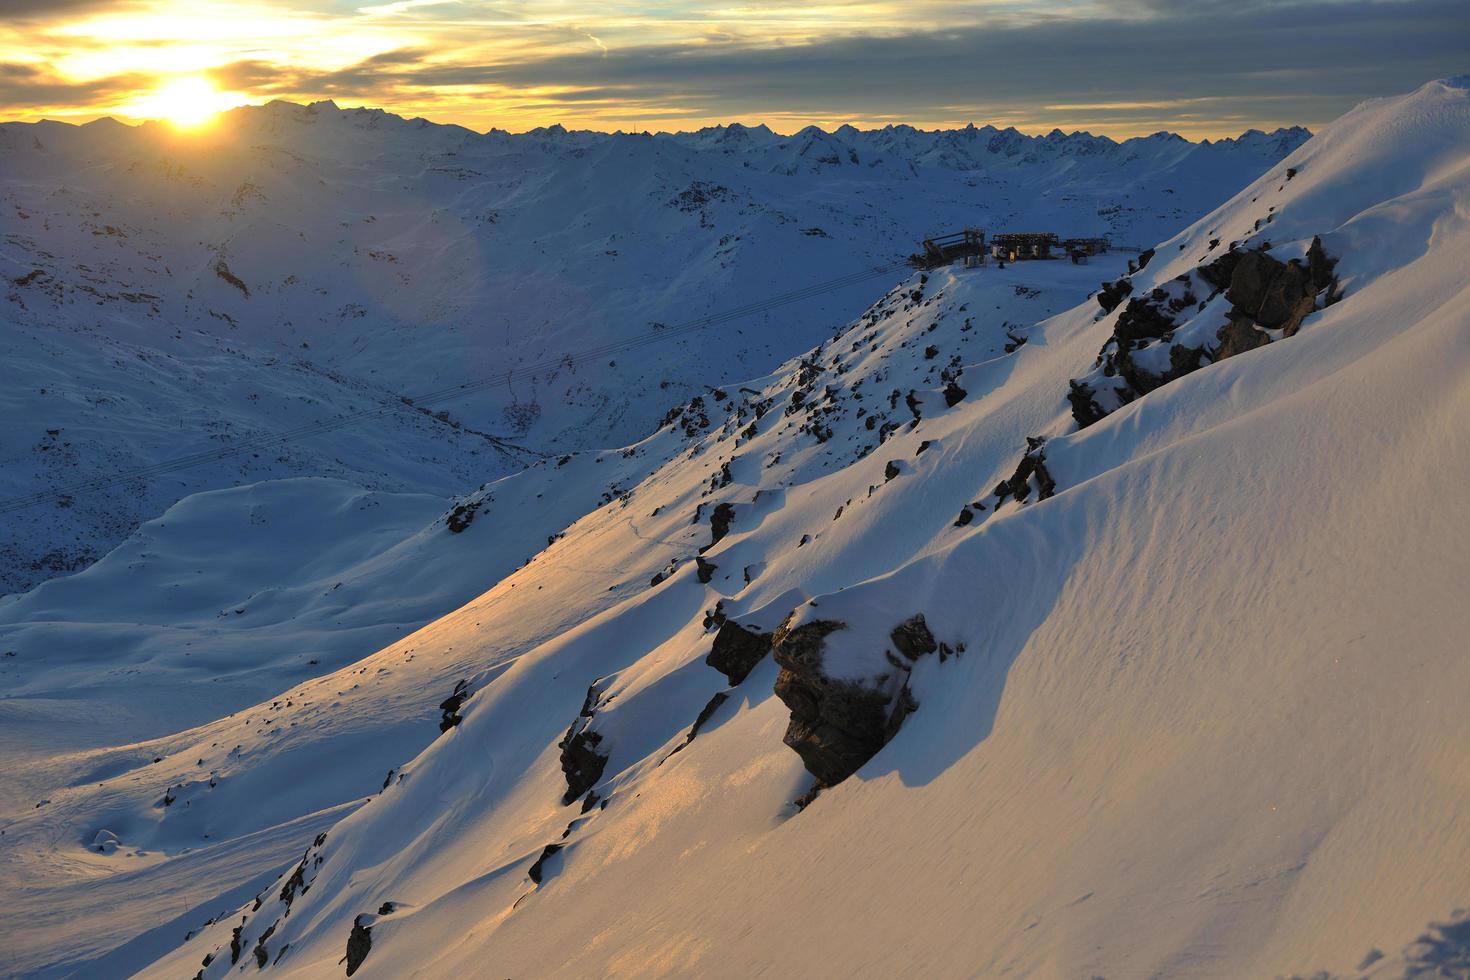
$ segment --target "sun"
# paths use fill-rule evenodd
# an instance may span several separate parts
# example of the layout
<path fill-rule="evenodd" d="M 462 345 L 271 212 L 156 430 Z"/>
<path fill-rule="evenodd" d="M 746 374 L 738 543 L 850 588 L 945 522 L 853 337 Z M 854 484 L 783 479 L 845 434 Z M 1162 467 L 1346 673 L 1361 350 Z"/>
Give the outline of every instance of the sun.
<path fill-rule="evenodd" d="M 192 129 L 202 127 L 220 112 L 240 104 L 240 100 L 220 91 L 207 79 L 195 76 L 173 78 L 139 101 L 134 111 L 139 116 L 164 119 L 179 128 Z"/>

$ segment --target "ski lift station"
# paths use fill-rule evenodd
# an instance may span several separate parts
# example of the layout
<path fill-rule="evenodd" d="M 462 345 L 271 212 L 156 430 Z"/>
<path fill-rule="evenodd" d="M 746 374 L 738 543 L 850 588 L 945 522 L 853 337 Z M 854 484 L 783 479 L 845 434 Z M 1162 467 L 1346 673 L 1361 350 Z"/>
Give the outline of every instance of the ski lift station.
<path fill-rule="evenodd" d="M 1060 256 L 1053 254 L 1054 250 L 1064 254 L 1075 263 L 1085 263 L 1088 257 L 1108 252 L 1111 246 L 1107 237 L 1082 237 L 1063 239 L 1053 232 L 1012 232 L 996 234 L 987 244 L 984 230 L 966 227 L 961 231 L 929 238 L 922 242 L 923 251 L 910 256 L 910 263 L 918 268 L 931 269 L 961 261 L 968 267 L 983 264 L 987 255 L 1003 262 L 1050 259 Z"/>

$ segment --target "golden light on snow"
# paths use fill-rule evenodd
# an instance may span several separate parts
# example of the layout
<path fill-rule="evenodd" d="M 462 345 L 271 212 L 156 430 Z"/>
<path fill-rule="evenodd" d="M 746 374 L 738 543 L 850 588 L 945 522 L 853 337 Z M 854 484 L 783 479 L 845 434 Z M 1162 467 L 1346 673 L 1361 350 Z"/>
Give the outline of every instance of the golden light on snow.
<path fill-rule="evenodd" d="M 195 129 L 207 124 L 220 112 L 244 103 L 244 99 L 237 94 L 223 93 L 204 77 L 192 76 L 169 80 L 152 92 L 143 96 L 132 105 L 130 114 L 148 118 L 163 119 L 182 129 Z"/>

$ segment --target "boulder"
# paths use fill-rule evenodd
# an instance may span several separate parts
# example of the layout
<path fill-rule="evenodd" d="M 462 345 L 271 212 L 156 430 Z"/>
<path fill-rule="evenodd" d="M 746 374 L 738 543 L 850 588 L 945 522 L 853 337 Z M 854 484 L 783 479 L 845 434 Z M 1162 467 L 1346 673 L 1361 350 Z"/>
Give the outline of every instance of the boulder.
<path fill-rule="evenodd" d="M 1257 315 L 1266 299 L 1267 292 L 1272 283 L 1286 266 L 1260 250 L 1252 250 L 1243 253 L 1233 269 L 1230 284 L 1226 296 L 1235 307 L 1253 318 Z"/>
<path fill-rule="evenodd" d="M 1256 320 L 1260 325 L 1269 329 L 1284 329 L 1287 336 L 1294 334 L 1305 316 L 1311 312 L 1315 304 L 1316 291 L 1312 286 L 1309 270 L 1297 260 L 1292 260 L 1279 268 L 1277 274 L 1267 285 L 1260 305 L 1256 312 Z"/>
<path fill-rule="evenodd" d="M 772 635 L 741 625 L 733 620 L 726 620 L 720 627 L 715 636 L 710 653 L 705 657 L 705 663 L 725 675 L 732 686 L 740 684 L 772 648 Z"/>
<path fill-rule="evenodd" d="M 912 661 L 938 648 L 922 616 L 914 616 L 895 629 L 889 638 L 900 654 L 887 653 L 888 670 L 862 681 L 833 677 L 824 668 L 825 637 L 848 627 L 839 621 L 815 620 L 792 628 L 790 619 L 776 632 L 772 652 L 781 670 L 775 683 L 775 693 L 790 710 L 790 720 L 783 741 L 797 753 L 820 787 L 836 785 L 866 763 L 892 738 L 903 718 L 917 706 L 906 687 Z"/>

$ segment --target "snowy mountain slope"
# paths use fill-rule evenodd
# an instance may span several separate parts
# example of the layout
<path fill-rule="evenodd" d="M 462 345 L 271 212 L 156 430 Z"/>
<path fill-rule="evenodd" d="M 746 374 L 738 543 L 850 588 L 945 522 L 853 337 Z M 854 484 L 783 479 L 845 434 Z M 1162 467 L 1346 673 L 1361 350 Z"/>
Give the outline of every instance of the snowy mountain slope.
<path fill-rule="evenodd" d="M 386 772 L 410 760 L 438 734 L 439 706 L 462 678 L 479 685 L 534 649 L 620 605 L 644 601 L 652 578 L 708 540 L 713 498 L 706 493 L 740 435 L 724 421 L 729 404 L 765 401 L 731 386 L 688 406 L 661 432 L 628 450 L 579 455 L 534 466 L 467 499 L 453 513 L 469 525 L 456 535 L 442 521 L 388 553 L 410 579 L 344 585 L 369 609 L 388 594 L 413 599 L 417 583 L 475 572 L 498 585 L 463 609 L 357 663 L 197 729 L 115 748 L 87 744 L 35 763 L 4 831 L 19 877 L 47 883 L 22 887 L 29 900 L 0 918 L 24 964 L 81 965 L 168 918 L 176 927 L 154 942 L 154 954 L 219 910 L 216 894 L 282 863 L 281 830 L 380 789 Z M 197 657 L 210 656 L 215 672 L 181 680 L 185 659 L 161 653 L 112 679 L 105 700 L 134 705 L 160 682 L 189 683 L 222 712 L 238 707 L 209 677 L 253 664 L 252 645 L 290 665 L 321 640 L 312 628 L 343 614 L 332 593 L 323 595 L 296 618 L 249 629 L 256 603 L 240 599 L 245 616 L 229 616 L 207 636 L 186 622 L 177 629 L 63 623 L 45 613 L 59 601 L 83 603 L 89 575 L 100 581 L 129 567 L 145 592 L 169 582 L 187 561 L 145 566 L 113 560 L 157 548 L 143 539 L 86 573 L 39 589 L 21 605 L 36 620 L 21 637 L 78 646 L 117 630 L 119 641 L 162 651 L 187 629 Z M 1076 302 L 1111 266 L 1052 265 L 978 270 L 969 281 L 970 327 L 962 314 L 947 319 L 926 339 L 1005 367 L 1006 323 L 1016 328 Z M 853 372 L 873 387 L 873 415 L 913 418 L 907 403 L 889 406 L 890 387 L 931 386 L 950 361 L 909 349 L 929 321 L 910 327 L 905 316 L 884 350 L 860 360 Z M 3 703 L 12 712 L 26 710 L 37 697 L 66 698 L 67 666 L 47 666 L 44 645 L 25 645 L 7 676 L 28 697 Z M 829 474 L 880 438 L 883 428 L 850 418 L 849 429 L 792 465 L 792 483 Z M 783 464 L 763 472 L 764 452 L 753 442 L 749 454 L 731 465 L 733 489 L 787 471 Z M 715 599 L 685 584 L 684 567 L 667 586 L 696 624 Z M 778 453 L 805 420 L 771 408 L 763 421 L 782 426 L 756 441 Z M 57 863 L 58 836 L 85 849 L 63 878 L 29 873 Z M 744 386 L 788 398 L 800 365 L 792 364 L 767 380 Z M 107 855 L 84 853 L 102 828 L 119 837 L 120 849 Z M 922 312 L 965 305 L 945 298 L 914 306 L 905 293 L 891 300 Z M 772 583 L 803 573 L 776 561 L 757 580 Z M 562 683 L 579 704 L 590 678 L 568 671 Z M 742 578 L 734 559 L 719 558 L 726 590 Z M 513 567 L 565 527 L 567 533 L 515 574 Z M 41 927 L 59 904 L 73 911 L 67 926 Z M 223 849 L 234 853 L 227 879 L 213 870 Z M 98 897 L 87 915 L 78 915 L 79 892 Z M 540 722 L 564 729 L 569 719 L 542 711 Z M 795 526 L 779 533 L 784 551 L 800 536 Z M 455 595 L 448 586 L 423 593 L 440 602 Z M 878 551 L 867 567 L 876 573 L 890 558 Z M 217 603 L 204 603 L 201 618 L 208 624 Z M 787 521 L 775 495 L 771 518 Z M 309 593 L 287 582 L 284 594 Z M 21 936 L 44 939 L 32 948 Z M 344 651 L 362 637 L 340 641 Z"/>
<path fill-rule="evenodd" d="M 300 847 L 279 879 L 142 973 L 222 977 L 238 962 L 287 976 L 362 976 L 494 972 L 536 976 L 688 974 L 1246 976 L 1317 972 L 1387 976 L 1464 961 L 1463 925 L 1440 926 L 1469 892 L 1463 761 L 1467 563 L 1455 473 L 1467 470 L 1470 195 L 1470 80 L 1456 79 L 1358 108 L 1157 252 L 1110 312 L 1089 303 L 1028 328 L 1007 327 L 1018 269 L 953 271 L 910 282 L 808 357 L 727 395 L 684 451 L 480 599 L 426 629 L 419 640 L 479 666 L 443 707 L 447 730 L 353 814 Z M 1177 373 L 1078 427 L 1068 395 L 1101 357 L 1164 350 Z M 887 707 L 876 755 L 814 797 L 808 768 L 866 747 L 873 697 Z M 1215 274 L 1234 241 L 1227 288 L 1172 305 Z M 1314 238 L 1333 264 L 1320 288 L 1307 258 Z M 1280 327 L 1261 294 L 1292 303 L 1294 326 Z M 1236 322 L 1269 342 L 1227 349 Z M 730 636 L 718 671 L 703 662 L 719 635 Z M 629 580 L 682 557 L 653 585 Z M 564 602 L 580 587 L 587 599 L 573 618 Z"/>
<path fill-rule="evenodd" d="M 766 309 L 705 336 L 683 336 L 583 364 L 566 356 L 854 273 L 909 253 L 923 236 L 969 223 L 1052 228 L 1066 234 L 1111 233 L 1124 244 L 1157 240 L 1221 201 L 1306 137 L 1300 130 L 1200 146 L 1164 136 L 1119 144 L 1079 136 L 1031 138 L 1012 132 L 989 150 L 973 134 L 807 133 L 789 139 L 736 127 L 696 136 L 476 133 L 373 111 L 280 103 L 230 112 L 209 135 L 182 136 L 159 126 L 0 124 L 0 349 L 9 383 L 0 392 L 0 500 L 68 486 L 356 412 L 389 409 L 369 432 L 350 430 L 134 481 L 126 494 L 76 494 L 70 503 L 11 513 L 0 549 L 0 590 L 14 591 L 88 564 L 187 493 L 271 478 L 325 474 L 386 491 L 447 494 L 518 469 L 528 458 L 502 441 L 551 453 L 637 440 L 674 403 L 804 349 L 865 305 L 877 280 L 846 282 L 790 308 Z M 399 400 L 469 382 L 482 385 L 455 398 L 410 407 Z M 964 155 L 938 162 L 933 147 L 960 139 Z M 834 168 L 822 162 L 837 150 L 864 163 Z"/>

